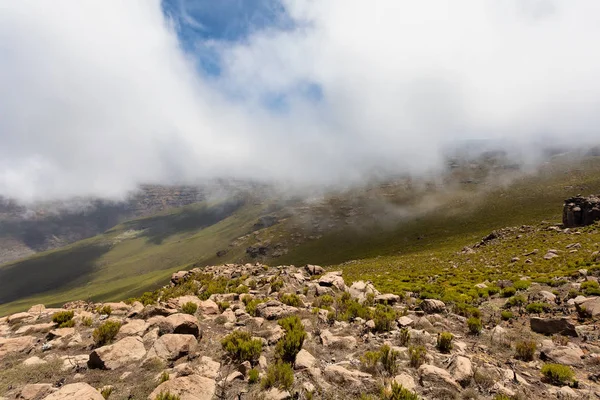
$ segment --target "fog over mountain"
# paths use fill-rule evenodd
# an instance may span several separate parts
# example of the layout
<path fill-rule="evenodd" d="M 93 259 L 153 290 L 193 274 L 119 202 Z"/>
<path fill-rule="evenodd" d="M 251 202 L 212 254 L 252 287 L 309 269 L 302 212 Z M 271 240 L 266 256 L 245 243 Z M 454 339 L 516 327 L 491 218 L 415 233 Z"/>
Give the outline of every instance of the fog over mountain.
<path fill-rule="evenodd" d="M 595 50 L 600 36 L 600 3 L 593 0 L 558 1 L 550 0 L 483 0 L 418 2 L 341 0 L 297 1 L 265 1 L 263 6 L 273 10 L 269 21 L 249 22 L 244 33 L 230 38 L 212 34 L 181 0 L 171 8 L 157 1 L 41 1 L 23 0 L 0 4 L 0 195 L 25 201 L 61 199 L 77 196 L 120 198 L 142 183 L 191 183 L 220 177 L 279 182 L 292 185 L 361 183 L 373 173 L 423 173 L 437 170 L 442 164 L 442 149 L 460 140 L 489 140 L 509 143 L 518 157 L 534 163 L 540 144 L 560 147 L 564 143 L 583 146 L 600 140 L 600 54 Z M 188 24 L 203 35 L 182 35 Z"/>

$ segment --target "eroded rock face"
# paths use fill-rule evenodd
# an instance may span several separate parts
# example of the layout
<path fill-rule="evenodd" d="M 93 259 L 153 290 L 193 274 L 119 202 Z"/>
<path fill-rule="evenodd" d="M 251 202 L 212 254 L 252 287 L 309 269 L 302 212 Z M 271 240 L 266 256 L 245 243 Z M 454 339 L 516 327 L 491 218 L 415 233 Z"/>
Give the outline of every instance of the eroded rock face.
<path fill-rule="evenodd" d="M 192 375 L 171 379 L 161 384 L 148 396 L 148 400 L 154 400 L 161 392 L 163 393 L 170 392 L 171 394 L 179 396 L 181 400 L 212 400 L 215 393 L 216 384 L 214 380 L 196 374 Z"/>
<path fill-rule="evenodd" d="M 95 350 L 91 353 L 87 364 L 89 368 L 95 368 L 112 370 L 143 359 L 146 353 L 141 337 L 127 337 L 111 345 L 101 347 Z"/>
<path fill-rule="evenodd" d="M 57 391 L 51 394 L 44 398 L 44 400 L 105 400 L 98 390 L 86 383 L 81 382 L 79 383 L 69 384 L 64 386 Z"/>
<path fill-rule="evenodd" d="M 551 335 L 555 334 L 559 334 L 567 336 L 577 337 L 578 335 L 574 325 L 569 319 L 565 318 L 549 318 L 532 317 L 530 320 L 530 324 L 532 331 L 543 334 Z"/>
<path fill-rule="evenodd" d="M 563 211 L 563 225 L 568 228 L 585 226 L 593 224 L 596 221 L 600 221 L 600 197 L 596 195 L 586 197 L 578 196 L 567 199 L 564 204 Z"/>

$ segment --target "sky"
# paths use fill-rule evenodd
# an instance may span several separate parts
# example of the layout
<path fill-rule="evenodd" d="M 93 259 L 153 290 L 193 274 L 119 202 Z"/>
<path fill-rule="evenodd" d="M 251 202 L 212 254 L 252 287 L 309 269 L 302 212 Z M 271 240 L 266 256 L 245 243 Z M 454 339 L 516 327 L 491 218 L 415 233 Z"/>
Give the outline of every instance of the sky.
<path fill-rule="evenodd" d="M 600 2 L 593 0 L 433 0 L 425 2 L 390 0 L 176 0 L 80 1 L 0 0 L 0 195 L 26 201 L 88 196 L 119 198 L 142 183 L 193 183 L 217 177 L 248 179 L 292 185 L 360 185 L 375 174 L 426 173 L 441 168 L 443 148 L 469 139 L 508 142 L 523 155 L 533 155 L 542 143 L 600 142 L 600 53 L 596 50 L 600 35 Z"/>

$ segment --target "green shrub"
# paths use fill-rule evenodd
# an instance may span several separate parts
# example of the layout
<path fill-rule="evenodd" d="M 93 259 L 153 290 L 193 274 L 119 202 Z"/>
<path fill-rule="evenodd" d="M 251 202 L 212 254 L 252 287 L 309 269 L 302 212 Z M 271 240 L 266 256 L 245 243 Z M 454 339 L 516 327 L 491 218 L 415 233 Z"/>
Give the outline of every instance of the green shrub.
<path fill-rule="evenodd" d="M 172 394 L 168 391 L 166 392 L 161 392 L 156 396 L 154 400 L 181 400 L 180 396 L 173 394 Z"/>
<path fill-rule="evenodd" d="M 581 288 L 580 288 L 586 296 L 600 296 L 600 285 L 598 282 L 594 281 L 586 281 L 581 284 Z"/>
<path fill-rule="evenodd" d="M 492 296 L 499 293 L 500 292 L 500 288 L 496 286 L 489 286 L 487 289 L 489 296 Z"/>
<path fill-rule="evenodd" d="M 92 335 L 96 346 L 102 346 L 111 342 L 115 338 L 118 333 L 121 326 L 121 323 L 117 321 L 109 321 L 111 320 L 105 322 L 94 330 Z"/>
<path fill-rule="evenodd" d="M 512 319 L 514 316 L 512 312 L 507 310 L 501 312 L 501 318 L 506 321 Z"/>
<path fill-rule="evenodd" d="M 391 386 L 389 390 L 384 390 L 382 396 L 381 395 L 382 400 L 419 400 L 420 398 L 418 395 L 403 387 L 402 385 L 398 384 L 393 380 Z"/>
<path fill-rule="evenodd" d="M 158 292 L 144 292 L 140 298 L 139 299 L 140 302 L 145 306 L 155 304 L 158 298 Z"/>
<path fill-rule="evenodd" d="M 511 400 L 511 398 L 504 394 L 498 394 L 492 399 L 495 400 Z"/>
<path fill-rule="evenodd" d="M 453 346 L 452 341 L 454 337 L 450 332 L 443 332 L 438 335 L 437 342 L 437 346 L 436 346 L 440 352 L 445 353 L 449 353 Z"/>
<path fill-rule="evenodd" d="M 513 287 L 507 287 L 503 289 L 501 293 L 502 297 L 503 297 L 507 298 L 515 295 L 516 293 L 516 289 Z"/>
<path fill-rule="evenodd" d="M 285 330 L 285 334 L 283 338 L 278 341 L 276 348 L 276 353 L 279 358 L 285 362 L 294 363 L 296 356 L 302 347 L 306 337 L 306 333 L 299 317 L 295 316 L 292 316 L 279 320 L 278 324 Z"/>
<path fill-rule="evenodd" d="M 420 345 L 418 346 L 410 346 L 408 349 L 410 361 L 410 365 L 415 368 L 417 368 L 421 366 L 425 361 L 425 357 L 427 352 L 425 347 Z"/>
<path fill-rule="evenodd" d="M 514 282 L 513 287 L 517 290 L 524 290 L 528 289 L 531 285 L 531 282 L 527 280 L 518 280 Z"/>
<path fill-rule="evenodd" d="M 265 376 L 261 382 L 261 386 L 263 390 L 268 389 L 272 387 L 277 387 L 286 390 L 290 389 L 293 384 L 294 380 L 294 374 L 292 366 L 288 363 L 279 361 L 275 363 L 270 365 L 267 371 Z"/>
<path fill-rule="evenodd" d="M 247 313 L 252 316 L 256 316 L 257 314 L 257 306 L 265 301 L 258 299 L 252 299 L 245 304 L 246 310 Z"/>
<path fill-rule="evenodd" d="M 72 311 L 61 311 L 54 313 L 52 317 L 52 322 L 58 325 L 59 328 L 72 327 L 74 326 L 74 320 L 73 322 L 74 312 Z"/>
<path fill-rule="evenodd" d="M 478 335 L 481 333 L 482 329 L 482 323 L 481 319 L 474 317 L 472 317 L 467 320 L 467 324 L 469 332 L 470 333 L 474 335 Z"/>
<path fill-rule="evenodd" d="M 249 288 L 247 286 L 243 285 L 239 285 L 233 292 L 239 294 L 245 294 L 249 292 Z"/>
<path fill-rule="evenodd" d="M 410 333 L 409 329 L 405 328 L 403 328 L 400 330 L 399 339 L 398 337 L 400 346 L 406 346 L 410 340 Z"/>
<path fill-rule="evenodd" d="M 97 313 L 101 315 L 105 315 L 110 316 L 112 313 L 112 309 L 110 305 L 103 305 L 102 307 L 98 307 L 96 311 L 97 311 Z"/>
<path fill-rule="evenodd" d="M 535 341 L 518 341 L 515 345 L 515 352 L 516 350 L 515 358 L 525 361 L 533 361 L 535 352 L 537 347 Z"/>
<path fill-rule="evenodd" d="M 558 364 L 549 363 L 542 366 L 541 373 L 553 384 L 562 386 L 568 384 L 573 380 L 574 376 L 574 371 L 569 367 L 564 365 Z"/>
<path fill-rule="evenodd" d="M 109 398 L 112 393 L 113 393 L 114 389 L 112 386 L 106 386 L 101 389 L 100 392 L 102 396 L 105 400 Z"/>
<path fill-rule="evenodd" d="M 285 304 L 289 306 L 296 307 L 300 307 L 302 303 L 300 298 L 298 295 L 285 293 L 280 296 L 280 301 Z"/>
<path fill-rule="evenodd" d="M 378 305 L 375 310 L 373 314 L 373 319 L 375 323 L 375 331 L 380 332 L 386 332 L 391 330 L 392 326 L 396 319 L 396 314 L 395 310 L 391 307 L 387 305 Z"/>
<path fill-rule="evenodd" d="M 259 358 L 262 350 L 262 341 L 258 339 L 252 339 L 250 332 L 238 330 L 224 337 L 221 342 L 223 349 L 228 353 L 231 358 L 241 362 L 246 361 L 254 361 Z"/>
<path fill-rule="evenodd" d="M 536 314 L 540 314 L 544 312 L 548 312 L 552 309 L 551 305 L 547 303 L 538 302 L 534 302 L 529 304 L 526 306 L 526 311 L 531 314 L 536 313 Z"/>
<path fill-rule="evenodd" d="M 371 369 L 377 366 L 378 363 L 380 358 L 380 354 L 379 351 L 367 351 L 364 355 L 360 357 L 360 360 L 363 365 L 366 369 Z"/>
<path fill-rule="evenodd" d="M 160 376 L 159 379 L 159 384 L 161 384 L 169 380 L 170 378 L 169 372 L 163 371 Z"/>
<path fill-rule="evenodd" d="M 221 313 L 228 309 L 230 307 L 230 303 L 226 301 L 222 301 L 217 303 L 219 310 Z"/>
<path fill-rule="evenodd" d="M 254 384 L 258 382 L 259 380 L 259 372 L 257 369 L 253 368 L 249 370 L 248 375 L 248 381 L 250 384 Z"/>
<path fill-rule="evenodd" d="M 521 295 L 517 295 L 508 299 L 505 305 L 506 308 L 515 307 L 520 307 L 524 305 L 526 301 L 525 297 Z"/>
<path fill-rule="evenodd" d="M 193 302 L 187 302 L 182 305 L 181 310 L 183 313 L 193 315 L 195 314 L 198 308 L 197 304 Z"/>
<path fill-rule="evenodd" d="M 275 278 L 277 279 L 273 279 L 270 284 L 271 292 L 278 292 L 284 285 L 284 283 L 282 279 L 280 278 Z"/>
<path fill-rule="evenodd" d="M 324 295 L 316 298 L 313 302 L 313 307 L 324 308 L 328 308 L 332 305 L 333 305 L 334 301 L 333 297 L 330 295 L 326 294 Z"/>
<path fill-rule="evenodd" d="M 379 349 L 380 357 L 380 361 L 382 365 L 384 370 L 391 376 L 395 375 L 397 371 L 397 362 L 400 355 L 399 351 L 392 350 L 388 345 L 384 345 Z"/>

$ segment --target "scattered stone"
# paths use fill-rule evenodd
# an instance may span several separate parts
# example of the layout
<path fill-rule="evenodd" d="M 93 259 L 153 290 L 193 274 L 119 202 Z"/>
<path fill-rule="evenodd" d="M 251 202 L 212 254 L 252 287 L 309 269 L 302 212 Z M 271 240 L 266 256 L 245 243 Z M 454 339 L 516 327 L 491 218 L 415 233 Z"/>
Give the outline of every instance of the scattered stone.
<path fill-rule="evenodd" d="M 304 349 L 301 349 L 297 355 L 296 358 L 295 365 L 295 369 L 299 370 L 311 368 L 316 364 L 316 358 L 309 353 L 309 352 Z"/>
<path fill-rule="evenodd" d="M 30 350 L 34 347 L 37 342 L 36 338 L 32 336 L 20 336 L 22 337 L 8 338 L 0 338 L 0 358 L 12 353 L 21 353 L 26 352 Z"/>
<path fill-rule="evenodd" d="M 105 400 L 98 390 L 86 383 L 81 382 L 66 385 L 61 388 L 57 391 L 51 394 L 44 398 L 44 400 Z"/>
<path fill-rule="evenodd" d="M 209 378 L 198 375 L 188 375 L 190 376 L 179 377 L 165 381 L 161 384 L 148 396 L 148 400 L 153 400 L 162 392 L 164 393 L 169 392 L 174 395 L 179 396 L 181 400 L 212 400 L 215 393 L 216 384 L 214 380 Z"/>
<path fill-rule="evenodd" d="M 335 336 L 328 330 L 322 331 L 320 336 L 323 344 L 326 347 L 332 347 L 340 349 L 353 350 L 357 345 L 357 340 L 352 336 L 347 336 L 341 337 Z"/>
<path fill-rule="evenodd" d="M 457 391 L 460 390 L 460 386 L 451 376 L 449 372 L 441 368 L 428 364 L 424 364 L 419 367 L 418 371 L 420 379 L 424 387 L 432 387 L 441 386 L 452 389 Z"/>
<path fill-rule="evenodd" d="M 402 385 L 405 388 L 411 391 L 413 391 L 416 389 L 416 385 L 414 379 L 411 375 L 409 375 L 406 373 L 402 373 L 400 374 L 395 376 L 393 380 L 396 384 Z"/>
<path fill-rule="evenodd" d="M 281 390 L 277 388 L 271 388 L 271 389 L 267 391 L 264 395 L 264 400 L 283 400 L 290 399 L 291 397 L 289 392 L 287 391 Z"/>
<path fill-rule="evenodd" d="M 95 350 L 90 354 L 88 362 L 88 367 L 92 369 L 94 368 L 112 370 L 134 362 L 142 360 L 146 354 L 142 339 L 138 337 L 126 337 L 113 344 L 101 347 Z"/>

